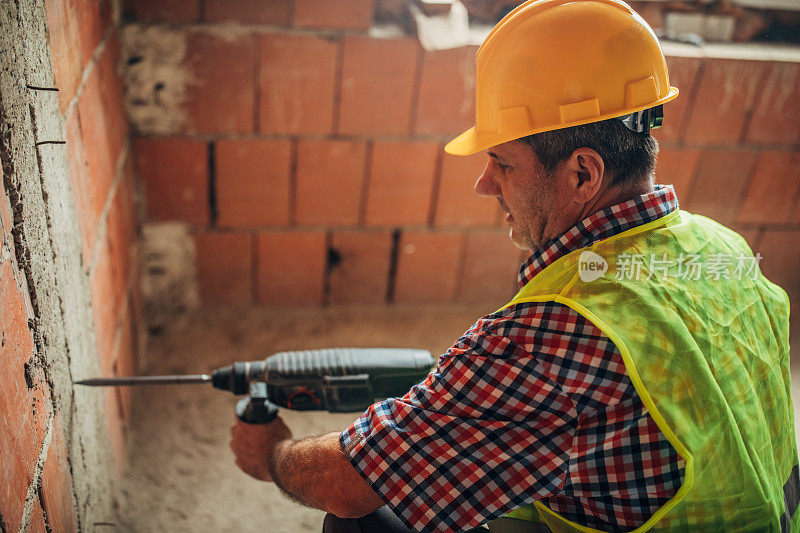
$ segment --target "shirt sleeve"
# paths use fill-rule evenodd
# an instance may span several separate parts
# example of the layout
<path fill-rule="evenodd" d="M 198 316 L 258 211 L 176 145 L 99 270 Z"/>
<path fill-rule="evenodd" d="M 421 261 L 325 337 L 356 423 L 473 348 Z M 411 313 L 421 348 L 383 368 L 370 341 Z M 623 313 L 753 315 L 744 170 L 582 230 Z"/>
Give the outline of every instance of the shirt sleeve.
<path fill-rule="evenodd" d="M 508 335 L 509 324 L 504 321 L 481 319 L 439 359 L 436 368 L 419 384 L 401 398 L 393 398 L 374 404 L 352 425 L 340 435 L 342 449 L 355 468 L 381 497 L 410 528 L 420 531 L 454 531 L 475 526 L 504 514 L 511 510 L 557 493 L 565 485 L 577 416 L 576 407 L 535 355 L 511 340 Z"/>

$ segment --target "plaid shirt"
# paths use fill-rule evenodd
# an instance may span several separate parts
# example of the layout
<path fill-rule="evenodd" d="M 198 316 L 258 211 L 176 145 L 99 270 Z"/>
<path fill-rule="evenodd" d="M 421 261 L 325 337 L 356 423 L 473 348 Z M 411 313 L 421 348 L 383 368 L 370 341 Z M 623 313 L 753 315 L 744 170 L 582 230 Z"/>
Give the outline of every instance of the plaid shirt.
<path fill-rule="evenodd" d="M 553 302 L 520 303 L 481 318 L 439 358 L 437 367 L 405 396 L 376 403 L 340 436 L 342 449 L 357 470 L 410 528 L 421 531 L 455 531 L 470 528 L 538 500 L 569 520 L 601 530 L 628 530 L 639 526 L 676 493 L 684 478 L 684 462 L 651 419 L 628 375 L 618 348 L 594 324 L 567 306 Z M 535 253 L 522 266 L 519 279 L 521 287 L 552 262 L 567 253 L 668 214 L 679 207 L 672 186 L 657 186 L 655 191 L 596 212 Z"/>

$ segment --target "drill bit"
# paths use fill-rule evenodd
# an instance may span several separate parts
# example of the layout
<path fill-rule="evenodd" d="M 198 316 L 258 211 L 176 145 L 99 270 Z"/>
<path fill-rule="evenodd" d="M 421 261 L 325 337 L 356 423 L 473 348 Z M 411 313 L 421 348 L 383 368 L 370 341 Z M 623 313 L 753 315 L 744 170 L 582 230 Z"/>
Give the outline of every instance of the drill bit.
<path fill-rule="evenodd" d="M 77 385 L 94 386 L 122 386 L 145 385 L 197 384 L 205 383 L 211 381 L 211 376 L 206 374 L 200 374 L 198 375 L 170 375 L 126 377 L 104 378 L 93 378 L 73 382 Z"/>

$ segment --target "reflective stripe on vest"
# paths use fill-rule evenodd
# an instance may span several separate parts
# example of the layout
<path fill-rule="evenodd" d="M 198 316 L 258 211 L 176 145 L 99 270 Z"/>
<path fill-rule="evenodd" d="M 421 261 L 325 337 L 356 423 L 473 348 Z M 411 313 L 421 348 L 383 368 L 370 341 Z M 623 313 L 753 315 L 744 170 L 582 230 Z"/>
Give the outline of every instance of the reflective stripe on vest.
<path fill-rule="evenodd" d="M 781 527 L 781 533 L 788 533 L 791 529 L 791 520 L 795 513 L 800 502 L 800 477 L 798 474 L 798 465 L 792 469 L 789 479 L 783 488 L 785 511 L 780 523 Z"/>
<path fill-rule="evenodd" d="M 752 251 L 739 235 L 706 217 L 678 211 L 559 258 L 532 279 L 508 305 L 526 302 L 556 301 L 570 307 L 596 325 L 618 347 L 628 373 L 650 416 L 686 463 L 684 481 L 677 494 L 634 531 L 790 531 L 800 531 L 800 514 L 796 513 L 800 488 L 789 372 L 788 298 L 783 290 L 767 280 L 756 267 L 751 276 L 730 279 L 713 275 L 685 280 L 651 271 L 645 260 L 638 279 L 628 279 L 612 261 L 626 253 L 676 259 L 696 256 L 709 261 L 726 257 L 752 259 Z M 514 511 L 507 516 L 545 523 L 554 533 L 596 530 L 569 521 L 547 506 L 545 500 Z M 585 282 L 579 275 L 580 255 L 588 249 L 609 262 L 608 272 Z"/>

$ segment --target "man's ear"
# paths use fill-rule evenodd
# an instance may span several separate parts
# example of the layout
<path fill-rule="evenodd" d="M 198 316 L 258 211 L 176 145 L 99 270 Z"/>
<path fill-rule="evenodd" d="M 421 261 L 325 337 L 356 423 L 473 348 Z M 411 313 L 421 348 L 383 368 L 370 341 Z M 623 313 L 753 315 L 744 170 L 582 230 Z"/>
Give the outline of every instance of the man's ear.
<path fill-rule="evenodd" d="M 604 183 L 605 177 L 605 171 L 604 162 L 599 153 L 592 149 L 587 147 L 583 147 L 575 150 L 571 155 L 567 162 L 570 175 L 570 185 L 572 189 L 574 200 L 578 203 L 586 203 L 593 199 L 600 191 Z"/>

